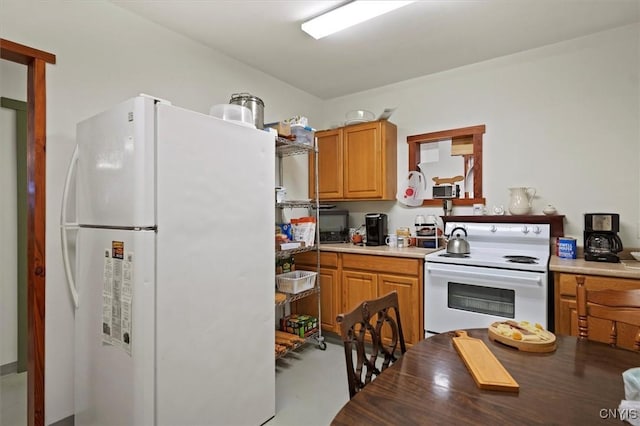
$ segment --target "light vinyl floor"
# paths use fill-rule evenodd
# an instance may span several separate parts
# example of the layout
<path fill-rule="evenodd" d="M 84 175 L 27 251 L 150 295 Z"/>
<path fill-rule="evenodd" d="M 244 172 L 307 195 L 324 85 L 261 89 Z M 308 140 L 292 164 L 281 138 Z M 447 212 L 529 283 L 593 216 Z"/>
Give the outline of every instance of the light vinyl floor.
<path fill-rule="evenodd" d="M 326 350 L 320 350 L 315 344 L 308 344 L 276 361 L 276 416 L 264 425 L 268 426 L 323 426 L 328 425 L 341 408 L 349 399 L 343 345 L 336 340 L 328 339 Z M 26 373 L 4 375 L 0 379 L 0 426 L 23 426 L 27 424 L 26 387 Z"/>
<path fill-rule="evenodd" d="M 326 339 L 327 350 L 320 350 L 316 345 L 308 344 L 276 362 L 276 416 L 265 425 L 267 426 L 321 426 L 328 425 L 342 407 L 349 399 L 345 362 L 344 347 L 333 339 Z"/>

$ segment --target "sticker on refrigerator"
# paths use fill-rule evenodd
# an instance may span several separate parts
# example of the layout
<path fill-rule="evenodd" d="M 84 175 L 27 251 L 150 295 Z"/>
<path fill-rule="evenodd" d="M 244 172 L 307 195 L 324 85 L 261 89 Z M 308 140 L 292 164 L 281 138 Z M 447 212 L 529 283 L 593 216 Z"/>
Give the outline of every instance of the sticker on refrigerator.
<path fill-rule="evenodd" d="M 105 251 L 103 281 L 103 310 L 102 314 L 103 320 L 102 329 L 104 343 L 111 343 L 111 323 L 112 301 L 113 264 L 110 249 L 105 249 Z"/>
<path fill-rule="evenodd" d="M 129 252 L 125 255 L 123 241 L 112 241 L 112 249 L 105 249 L 103 293 L 103 321 L 102 342 L 108 344 L 120 347 L 131 356 L 131 335 L 132 301 L 133 259 L 133 253 Z"/>

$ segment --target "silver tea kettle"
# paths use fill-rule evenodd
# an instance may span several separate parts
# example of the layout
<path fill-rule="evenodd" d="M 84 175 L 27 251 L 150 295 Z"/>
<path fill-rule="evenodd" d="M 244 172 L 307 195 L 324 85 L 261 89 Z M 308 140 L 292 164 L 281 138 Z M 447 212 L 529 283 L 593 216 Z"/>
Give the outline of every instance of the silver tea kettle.
<path fill-rule="evenodd" d="M 446 249 L 447 253 L 454 254 L 470 254 L 470 245 L 466 239 L 467 235 L 467 231 L 462 227 L 455 227 L 451 232 L 448 240 Z M 457 230 L 464 232 L 464 239 L 460 237 L 460 234 L 455 235 L 455 238 L 452 238 Z"/>

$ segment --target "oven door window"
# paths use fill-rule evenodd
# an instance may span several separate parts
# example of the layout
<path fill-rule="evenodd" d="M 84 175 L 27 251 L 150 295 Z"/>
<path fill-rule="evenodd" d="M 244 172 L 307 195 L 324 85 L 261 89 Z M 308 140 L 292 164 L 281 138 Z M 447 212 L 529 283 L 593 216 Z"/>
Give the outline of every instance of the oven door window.
<path fill-rule="evenodd" d="M 515 291 L 513 290 L 472 285 L 452 282 L 448 282 L 448 294 L 447 299 L 449 308 L 456 309 L 509 318 L 514 318 L 515 308 Z"/>

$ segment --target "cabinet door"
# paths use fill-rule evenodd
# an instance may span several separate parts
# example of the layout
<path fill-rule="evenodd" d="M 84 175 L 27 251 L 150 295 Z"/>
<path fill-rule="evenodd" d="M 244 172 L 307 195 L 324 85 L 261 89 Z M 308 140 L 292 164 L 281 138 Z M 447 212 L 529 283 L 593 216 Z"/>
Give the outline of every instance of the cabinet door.
<path fill-rule="evenodd" d="M 383 193 L 383 182 L 382 177 L 386 171 L 383 167 L 383 154 L 381 132 L 381 124 L 378 122 L 349 126 L 344 129 L 344 197 L 348 199 L 364 199 L 381 198 Z"/>
<path fill-rule="evenodd" d="M 343 134 L 341 129 L 316 132 L 318 152 L 318 199 L 323 200 L 341 199 L 344 197 L 343 188 L 343 164 L 344 160 L 343 153 Z M 315 154 L 309 154 L 309 193 L 311 198 L 315 198 Z"/>
<path fill-rule="evenodd" d="M 576 290 L 576 274 L 556 273 L 556 333 L 578 336 L 578 318 L 575 298 Z M 640 280 L 595 276 L 585 276 L 585 285 L 588 290 L 597 291 L 608 289 L 633 289 L 640 288 Z M 611 321 L 599 319 L 590 319 L 589 330 L 589 339 L 605 343 L 609 342 L 609 335 L 611 331 Z M 625 324 L 618 324 L 618 346 L 632 350 L 637 330 L 633 327 Z"/>
<path fill-rule="evenodd" d="M 420 300 L 419 291 L 420 287 L 420 283 L 417 278 L 413 277 L 402 276 L 383 274 L 378 274 L 378 298 L 394 290 L 398 293 L 400 315 L 405 341 L 408 345 L 416 344 L 420 339 L 421 329 Z M 387 329 L 387 333 L 383 332 L 383 337 L 388 341 L 390 337 L 390 333 Z"/>
<path fill-rule="evenodd" d="M 556 300 L 556 308 L 555 331 L 556 334 L 569 335 L 577 336 L 577 321 L 576 304 L 575 299 L 563 297 Z"/>
<path fill-rule="evenodd" d="M 341 305 L 340 288 L 338 278 L 338 274 L 336 270 L 322 268 L 317 278 L 320 282 L 321 312 L 321 322 L 323 330 L 339 333 L 339 327 L 337 326 L 336 317 L 340 313 Z M 318 317 L 318 293 L 312 295 L 294 302 L 291 305 L 291 312 L 312 315 Z M 302 266 L 298 269 L 316 271 L 316 267 Z"/>
<path fill-rule="evenodd" d="M 343 291 L 342 296 L 342 312 L 346 312 L 351 311 L 357 305 L 365 300 L 373 299 L 377 297 L 377 274 L 365 272 L 347 270 L 343 270 L 341 280 L 342 278 L 342 287 Z"/>

